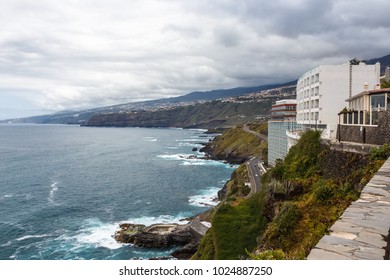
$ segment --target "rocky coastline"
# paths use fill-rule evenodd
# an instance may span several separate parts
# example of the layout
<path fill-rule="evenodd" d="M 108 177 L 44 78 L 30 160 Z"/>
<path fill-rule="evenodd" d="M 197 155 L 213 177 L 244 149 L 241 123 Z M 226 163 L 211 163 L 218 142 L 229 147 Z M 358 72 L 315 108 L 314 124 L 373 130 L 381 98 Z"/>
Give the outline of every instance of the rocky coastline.
<path fill-rule="evenodd" d="M 172 257 L 179 259 L 188 259 L 195 253 L 200 240 L 199 236 L 198 236 L 192 232 L 190 224 L 181 225 L 179 224 L 155 224 L 148 226 L 137 224 L 124 223 L 120 225 L 120 230 L 116 232 L 114 238 L 119 242 L 133 244 L 140 247 L 149 248 L 169 248 L 177 246 L 181 246 L 172 253 Z"/>
<path fill-rule="evenodd" d="M 131 244 L 141 247 L 148 248 L 170 248 L 177 247 L 177 249 L 171 253 L 171 256 L 167 256 L 162 259 L 168 259 L 172 258 L 179 259 L 190 259 L 196 252 L 201 239 L 211 225 L 204 216 L 209 210 L 208 210 L 193 217 L 188 218 L 188 224 L 178 224 L 174 223 L 170 224 L 153 224 L 148 226 L 140 224 L 124 223 L 119 225 L 120 229 L 116 231 L 114 237 L 117 242 Z M 222 160 L 228 163 L 235 164 L 243 161 L 229 157 L 222 158 L 214 153 L 213 154 L 212 144 L 213 140 L 210 140 L 210 142 L 205 144 L 199 151 L 204 153 L 205 155 L 200 157 L 193 155 L 184 157 L 187 159 Z M 223 199 L 226 188 L 226 184 L 218 193 L 218 200 Z M 195 147 L 192 151 L 197 151 Z"/>
<path fill-rule="evenodd" d="M 168 258 L 187 259 L 191 258 L 197 251 L 200 241 L 207 231 L 211 226 L 211 215 L 210 209 L 206 211 L 188 219 L 188 223 L 184 225 L 172 224 L 156 224 L 147 227 L 143 225 L 126 224 L 120 225 L 121 229 L 115 233 L 115 239 L 119 242 L 130 243 L 139 246 L 149 248 L 164 248 L 179 247 Z M 196 155 L 183 155 L 182 158 L 190 160 L 211 160 L 222 161 L 228 164 L 234 165 L 243 163 L 254 156 L 261 155 L 261 149 L 262 142 L 255 136 L 245 131 L 241 125 L 237 127 L 226 130 L 206 143 L 197 143 L 204 145 L 198 151 L 205 154 L 200 156 Z M 222 201 L 226 198 L 228 190 L 229 181 L 218 193 L 218 201 Z M 231 180 L 236 180 L 234 176 L 233 172 Z M 210 134 L 211 130 L 204 133 Z M 197 148 L 191 150 L 195 152 Z"/>

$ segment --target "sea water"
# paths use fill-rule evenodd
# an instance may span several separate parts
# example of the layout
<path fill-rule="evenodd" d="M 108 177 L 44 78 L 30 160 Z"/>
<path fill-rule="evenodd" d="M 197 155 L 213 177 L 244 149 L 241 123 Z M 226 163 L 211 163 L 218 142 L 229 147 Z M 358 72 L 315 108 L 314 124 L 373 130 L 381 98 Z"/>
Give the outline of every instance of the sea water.
<path fill-rule="evenodd" d="M 199 130 L 135 128 L 100 128 L 54 125 L 0 125 L 0 259 L 143 259 L 169 255 L 170 250 L 154 249 L 146 249 L 116 242 L 113 236 L 120 223 L 128 222 L 149 225 L 155 223 L 185 223 L 182 219 L 201 213 L 216 204 L 215 200 L 217 193 L 229 178 L 235 167 L 222 162 L 200 159 L 202 154 L 192 148 L 199 148 L 213 137 Z"/>

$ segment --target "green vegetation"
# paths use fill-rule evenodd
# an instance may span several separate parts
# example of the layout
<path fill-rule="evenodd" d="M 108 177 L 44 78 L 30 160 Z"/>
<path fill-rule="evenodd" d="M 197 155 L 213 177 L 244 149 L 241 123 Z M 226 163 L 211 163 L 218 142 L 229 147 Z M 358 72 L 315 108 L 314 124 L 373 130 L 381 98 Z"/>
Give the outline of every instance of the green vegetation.
<path fill-rule="evenodd" d="M 239 166 L 237 170 L 232 173 L 231 180 L 226 184 L 227 192 L 227 197 L 226 201 L 229 202 L 233 202 L 242 197 L 246 197 L 249 193 L 250 189 L 245 183 L 249 181 L 246 165 L 244 164 L 240 166 Z"/>
<path fill-rule="evenodd" d="M 202 240 L 194 259 L 234 259 L 247 258 L 259 260 L 268 259 L 304 259 L 310 251 L 327 232 L 329 227 L 337 220 L 350 203 L 358 198 L 362 188 L 379 168 L 390 154 L 390 149 L 388 145 L 373 149 L 369 155 L 364 155 L 333 150 L 326 144 L 322 143 L 319 131 L 309 131 L 304 133 L 299 141 L 289 152 L 284 161 L 280 161 L 262 177 L 262 191 L 250 198 L 246 197 L 245 183 L 248 179 L 245 165 L 241 165 L 232 175 L 231 179 L 226 185 L 226 196 L 223 202 L 215 209 L 212 219 L 212 227 Z M 225 132 L 220 138 L 226 145 L 221 144 L 218 148 L 222 150 L 234 146 L 246 150 L 245 145 L 240 144 L 240 138 L 245 139 L 237 129 Z M 261 150 L 257 150 L 256 155 L 261 154 Z"/>
<path fill-rule="evenodd" d="M 389 154 L 389 150 L 386 146 L 377 149 L 373 149 L 369 157 L 351 153 L 333 151 L 326 145 L 321 143 L 320 133 L 316 131 L 307 131 L 289 152 L 284 161 L 280 161 L 264 178 L 264 184 L 274 201 L 274 216 L 264 232 L 259 237 L 259 242 L 256 254 L 250 256 L 257 260 L 257 255 L 262 256 L 263 252 L 283 251 L 287 259 L 303 259 L 317 243 L 322 236 L 326 234 L 328 229 L 351 203 L 359 197 L 360 190 L 380 167 Z"/>
<path fill-rule="evenodd" d="M 319 131 L 308 131 L 302 135 L 301 139 L 296 145 L 291 148 L 284 161 L 278 161 L 275 168 L 272 172 L 275 178 L 281 180 L 289 180 L 299 178 L 308 178 L 315 175 L 318 170 L 319 159 L 321 155 L 322 151 L 320 140 L 321 132 Z"/>
<path fill-rule="evenodd" d="M 264 195 L 259 193 L 236 204 L 224 203 L 217 208 L 212 221 L 213 226 L 202 240 L 197 252 L 192 259 L 236 259 L 247 258 L 246 250 L 252 251 L 257 244 L 256 239 L 258 235 L 264 228 L 267 222 L 266 219 L 262 213 L 263 209 Z"/>
<path fill-rule="evenodd" d="M 371 149 L 370 154 L 370 160 L 383 160 L 387 159 L 390 155 L 390 148 L 388 144 L 384 144 L 383 146 L 376 148 Z"/>
<path fill-rule="evenodd" d="M 381 84 L 381 88 L 390 88 L 390 80 L 384 80 Z"/>
<path fill-rule="evenodd" d="M 242 126 L 237 126 L 237 127 L 230 129 L 226 131 L 221 135 L 217 137 L 210 143 L 206 146 L 205 150 L 216 158 L 218 159 L 225 160 L 236 163 L 241 163 L 246 160 L 254 156 L 262 158 L 265 160 L 267 156 L 267 148 L 268 150 L 267 142 L 262 140 L 254 134 L 250 133 L 244 131 Z"/>

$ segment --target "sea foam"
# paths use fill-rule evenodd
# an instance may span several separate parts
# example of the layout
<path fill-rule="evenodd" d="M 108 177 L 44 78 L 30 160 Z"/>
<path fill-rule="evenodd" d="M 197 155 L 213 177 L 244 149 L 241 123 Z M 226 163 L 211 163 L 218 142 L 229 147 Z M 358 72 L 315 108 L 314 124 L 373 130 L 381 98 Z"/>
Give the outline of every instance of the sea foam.
<path fill-rule="evenodd" d="M 208 207 L 217 205 L 219 202 L 217 199 L 217 195 L 220 188 L 215 187 L 211 187 L 211 188 L 201 191 L 199 194 L 195 195 L 189 197 L 188 201 L 191 205 L 199 207 Z"/>

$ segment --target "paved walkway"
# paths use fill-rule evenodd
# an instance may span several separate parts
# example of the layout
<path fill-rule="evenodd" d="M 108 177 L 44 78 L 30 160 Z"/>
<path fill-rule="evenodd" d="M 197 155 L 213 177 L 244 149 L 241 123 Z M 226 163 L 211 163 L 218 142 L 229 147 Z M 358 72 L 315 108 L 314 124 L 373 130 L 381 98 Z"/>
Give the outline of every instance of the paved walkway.
<path fill-rule="evenodd" d="M 307 258 L 310 260 L 318 260 L 343 259 L 348 260 L 355 259 L 378 260 L 389 259 L 390 207 L 390 157 L 364 188 L 359 199 L 351 204 L 342 215 L 339 219 L 330 229 L 330 234 L 323 237 L 311 252 Z"/>
<path fill-rule="evenodd" d="M 200 217 L 198 216 L 193 219 L 190 224 L 190 228 L 200 237 L 204 236 L 209 228 L 211 227 L 207 226 L 206 226 L 204 222 L 200 220 Z"/>

